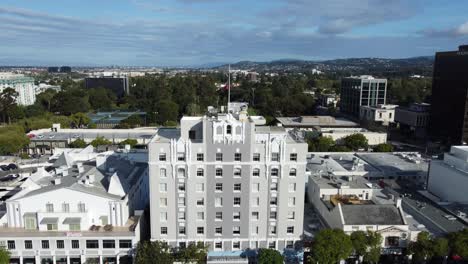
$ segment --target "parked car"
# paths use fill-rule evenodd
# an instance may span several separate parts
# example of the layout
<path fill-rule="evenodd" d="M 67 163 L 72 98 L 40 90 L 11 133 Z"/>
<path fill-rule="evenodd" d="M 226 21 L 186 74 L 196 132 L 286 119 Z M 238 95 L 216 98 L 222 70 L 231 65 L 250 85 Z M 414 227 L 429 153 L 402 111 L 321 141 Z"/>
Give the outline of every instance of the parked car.
<path fill-rule="evenodd" d="M 3 171 L 7 171 L 10 170 L 8 166 L 9 165 L 0 165 L 0 169 Z"/>
<path fill-rule="evenodd" d="M 18 169 L 18 166 L 12 163 L 8 165 L 9 170 L 13 170 Z"/>

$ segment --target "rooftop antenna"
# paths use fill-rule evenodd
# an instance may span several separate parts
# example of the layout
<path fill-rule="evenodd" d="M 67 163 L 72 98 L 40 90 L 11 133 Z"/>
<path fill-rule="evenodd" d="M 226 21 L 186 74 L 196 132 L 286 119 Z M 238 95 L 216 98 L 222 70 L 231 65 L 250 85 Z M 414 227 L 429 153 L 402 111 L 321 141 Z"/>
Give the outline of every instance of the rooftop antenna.
<path fill-rule="evenodd" d="M 229 113 L 230 96 L 231 81 L 230 80 L 230 63 L 228 66 L 228 97 L 227 112 Z"/>

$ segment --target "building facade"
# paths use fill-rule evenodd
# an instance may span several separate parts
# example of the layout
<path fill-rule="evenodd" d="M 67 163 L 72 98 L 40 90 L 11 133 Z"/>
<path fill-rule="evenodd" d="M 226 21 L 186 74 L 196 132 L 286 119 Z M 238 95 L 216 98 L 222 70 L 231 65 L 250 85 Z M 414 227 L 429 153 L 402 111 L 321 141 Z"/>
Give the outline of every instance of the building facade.
<path fill-rule="evenodd" d="M 34 104 L 36 97 L 34 79 L 29 77 L 25 77 L 24 75 L 7 73 L 0 73 L 0 92 L 7 88 L 11 88 L 15 90 L 18 94 L 18 96 L 16 100 L 17 104 L 26 106 Z"/>
<path fill-rule="evenodd" d="M 122 97 L 129 94 L 129 81 L 128 77 L 125 77 L 103 76 L 101 77 L 91 77 L 85 78 L 85 85 L 86 89 L 90 89 L 103 88 L 111 90 L 115 93 L 117 97 Z"/>
<path fill-rule="evenodd" d="M 426 103 L 414 103 L 407 107 L 400 107 L 396 108 L 395 113 L 395 122 L 399 124 L 401 129 L 405 131 L 411 132 L 415 137 L 422 138 L 426 137 L 427 133 L 427 128 L 429 123 L 430 115 L 430 111 L 431 105 Z"/>
<path fill-rule="evenodd" d="M 343 78 L 341 82 L 340 107 L 340 112 L 359 118 L 361 106 L 373 106 L 386 104 L 387 79 L 378 79 L 371 76 L 363 75 L 363 76 Z"/>
<path fill-rule="evenodd" d="M 450 144 L 461 144 L 468 141 L 468 80 L 468 45 L 460 46 L 458 51 L 441 52 L 437 52 L 435 58 L 433 78 L 429 130 L 431 139 Z"/>
<path fill-rule="evenodd" d="M 361 106 L 360 111 L 360 120 L 362 120 L 374 122 L 379 123 L 385 126 L 388 126 L 389 124 L 394 123 L 395 115 L 395 110 L 397 107 L 397 105 L 378 105 L 376 106 Z"/>
<path fill-rule="evenodd" d="M 279 127 L 269 127 L 257 126 L 255 117 L 248 117 L 244 110 L 239 113 L 225 114 L 213 114 L 202 117 L 182 117 L 180 129 L 161 129 L 149 145 L 149 160 L 151 204 L 151 239 L 168 241 L 171 246 L 182 247 L 193 241 L 203 241 L 208 245 L 210 251 L 227 251 L 266 247 L 278 249 L 291 248 L 301 239 L 303 227 L 303 209 L 307 144 L 301 139 Z"/>

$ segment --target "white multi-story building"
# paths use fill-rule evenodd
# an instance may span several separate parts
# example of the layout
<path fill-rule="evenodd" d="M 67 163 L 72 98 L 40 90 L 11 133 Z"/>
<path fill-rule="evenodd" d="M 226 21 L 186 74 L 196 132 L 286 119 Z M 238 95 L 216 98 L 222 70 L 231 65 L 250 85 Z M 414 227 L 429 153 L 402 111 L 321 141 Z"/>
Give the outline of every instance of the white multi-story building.
<path fill-rule="evenodd" d="M 299 137 L 280 127 L 257 126 L 264 123 L 264 119 L 256 117 L 248 117 L 244 105 L 240 111 L 230 108 L 232 113 L 220 113 L 212 112 L 202 117 L 182 117 L 180 129 L 160 129 L 149 145 L 151 239 L 167 241 L 170 245 L 183 247 L 193 241 L 203 241 L 208 245 L 210 251 L 233 251 L 251 248 L 272 248 L 280 250 L 294 247 L 295 243 L 300 240 L 303 232 L 303 220 L 306 156 L 307 144 Z"/>
<path fill-rule="evenodd" d="M 16 100 L 17 104 L 22 105 L 33 105 L 36 99 L 36 95 L 34 83 L 34 79 L 29 77 L 25 77 L 24 75 L 20 74 L 4 73 L 0 73 L 0 93 L 7 88 L 11 88 L 15 90 L 18 94 L 18 96 Z"/>
<path fill-rule="evenodd" d="M 28 177 L 21 186 L 22 190 L 6 201 L 5 206 L 0 215 L 0 244 L 11 252 L 12 263 L 89 263 L 128 263 L 140 238 L 140 221 L 141 211 L 147 206 L 149 194 L 148 183 L 148 167 L 146 162 L 137 162 L 132 157 L 132 153 L 120 153 L 112 152 L 94 153 L 92 146 L 81 150 L 64 150 L 49 167 L 38 168 L 37 172 Z"/>
<path fill-rule="evenodd" d="M 452 146 L 450 152 L 445 154 L 443 160 L 432 160 L 430 166 L 428 180 L 428 191 L 435 195 L 443 201 L 448 202 L 453 202 L 463 204 L 468 204 L 468 196 L 466 192 L 468 188 L 468 146 Z"/>
<path fill-rule="evenodd" d="M 395 105 L 379 105 L 375 106 L 361 106 L 360 109 L 360 120 L 365 120 L 380 123 L 385 126 L 387 126 L 391 123 L 394 123 L 395 113 L 395 109 L 399 106 Z"/>

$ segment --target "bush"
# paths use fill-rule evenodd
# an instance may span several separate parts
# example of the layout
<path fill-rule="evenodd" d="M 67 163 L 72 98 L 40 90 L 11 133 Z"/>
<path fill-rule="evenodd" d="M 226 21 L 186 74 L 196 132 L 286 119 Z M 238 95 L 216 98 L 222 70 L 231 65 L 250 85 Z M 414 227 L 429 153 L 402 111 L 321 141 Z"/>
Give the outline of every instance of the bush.
<path fill-rule="evenodd" d="M 83 139 L 79 138 L 69 144 L 69 147 L 72 148 L 84 148 L 88 145 Z"/>
<path fill-rule="evenodd" d="M 381 143 L 383 144 L 379 144 L 374 147 L 373 151 L 376 152 L 393 152 L 393 146 L 391 144 L 387 143 Z"/>
<path fill-rule="evenodd" d="M 106 139 L 103 137 L 97 137 L 97 138 L 93 140 L 90 144 L 94 147 L 97 147 L 103 145 L 110 145 L 113 143 L 110 140 Z"/>

